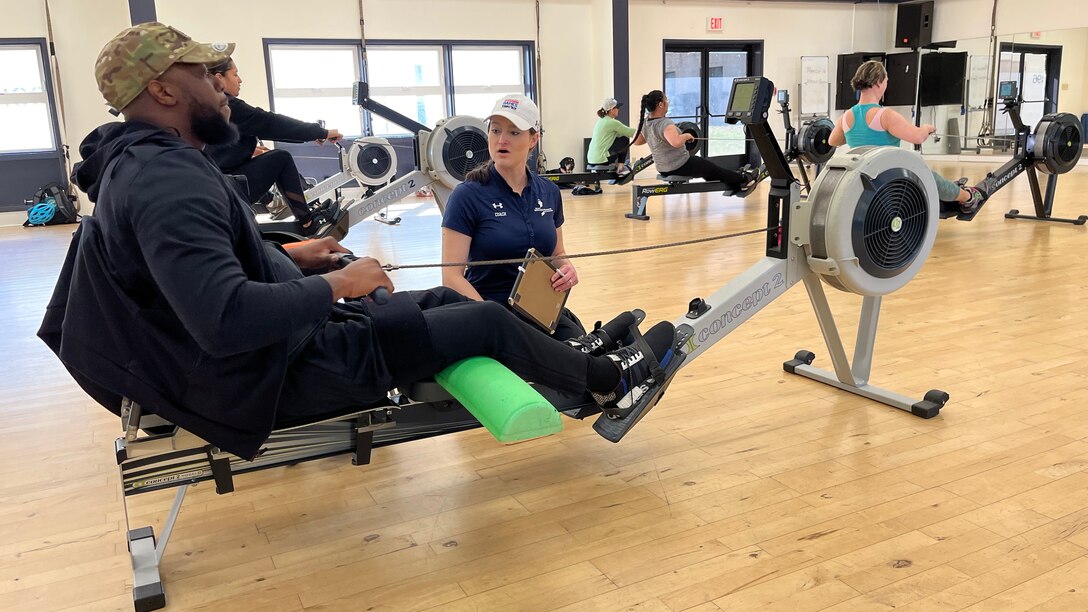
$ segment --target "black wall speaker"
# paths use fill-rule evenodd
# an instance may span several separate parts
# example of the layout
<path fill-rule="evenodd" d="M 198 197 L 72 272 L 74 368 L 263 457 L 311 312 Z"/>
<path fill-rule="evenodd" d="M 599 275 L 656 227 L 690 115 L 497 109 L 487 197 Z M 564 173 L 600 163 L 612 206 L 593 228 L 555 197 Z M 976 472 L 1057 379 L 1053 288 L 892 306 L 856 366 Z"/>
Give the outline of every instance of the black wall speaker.
<path fill-rule="evenodd" d="M 897 16 L 895 48 L 919 48 L 929 45 L 932 41 L 934 4 L 933 0 L 905 3 L 897 5 Z"/>
<path fill-rule="evenodd" d="M 857 102 L 856 92 L 851 86 L 851 80 L 862 63 L 871 60 L 885 61 L 885 54 L 877 52 L 861 52 L 857 53 L 839 55 L 837 65 L 836 109 L 843 110 L 853 107 Z"/>

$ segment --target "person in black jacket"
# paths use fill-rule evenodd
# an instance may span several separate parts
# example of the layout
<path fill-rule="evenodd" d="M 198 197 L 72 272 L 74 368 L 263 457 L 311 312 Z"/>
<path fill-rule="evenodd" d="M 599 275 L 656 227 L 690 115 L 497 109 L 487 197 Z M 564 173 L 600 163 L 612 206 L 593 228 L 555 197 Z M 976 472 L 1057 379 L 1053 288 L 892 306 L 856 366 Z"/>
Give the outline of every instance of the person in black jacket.
<path fill-rule="evenodd" d="M 207 152 L 225 173 L 246 176 L 248 183 L 250 204 L 258 202 L 274 183 L 283 195 L 297 220 L 301 223 L 305 235 L 313 234 L 319 227 L 318 220 L 314 220 L 315 212 L 334 214 L 334 210 L 326 210 L 331 202 L 316 211 L 311 209 L 304 196 L 304 186 L 293 157 L 287 150 L 269 149 L 260 144 L 260 140 L 335 142 L 343 137 L 336 129 L 327 129 L 316 123 L 306 122 L 251 106 L 238 97 L 242 81 L 234 62 L 230 57 L 207 68 L 219 80 L 228 98 L 228 104 L 231 110 L 231 122 L 237 126 L 240 135 L 236 142 L 209 146 Z"/>
<path fill-rule="evenodd" d="M 98 127 L 82 142 L 74 179 L 97 206 L 76 231 L 39 333 L 89 396 L 116 413 L 123 395 L 222 449 L 252 459 L 277 422 L 296 422 L 314 414 L 379 403 L 391 388 L 425 378 L 468 356 L 489 355 L 524 377 L 573 395 L 588 392 L 621 424 L 638 408 L 643 413 L 656 399 L 649 361 L 635 345 L 607 352 L 575 349 L 538 333 L 499 304 L 471 301 L 446 288 L 393 293 L 387 305 L 339 300 L 394 286 L 377 261 L 365 257 L 336 270 L 333 263 L 346 249 L 328 237 L 288 250 L 263 240 L 247 204 L 202 148 L 234 138 L 226 95 L 204 65 L 222 59 L 231 46 L 203 45 L 161 23 L 146 23 L 127 29 L 105 45 L 95 66 L 102 95 L 126 120 Z M 674 339 L 670 322 L 662 322 L 644 336 L 656 359 L 664 362 Z"/>

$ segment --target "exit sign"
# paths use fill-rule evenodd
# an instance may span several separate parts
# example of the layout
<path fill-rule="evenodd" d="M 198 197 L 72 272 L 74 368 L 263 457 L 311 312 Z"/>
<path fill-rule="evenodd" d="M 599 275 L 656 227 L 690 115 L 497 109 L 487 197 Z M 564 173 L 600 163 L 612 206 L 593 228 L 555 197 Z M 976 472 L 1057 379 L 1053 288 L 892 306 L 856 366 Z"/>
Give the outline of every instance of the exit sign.
<path fill-rule="evenodd" d="M 707 17 L 707 31 L 714 32 L 719 32 L 723 31 L 723 17 Z"/>

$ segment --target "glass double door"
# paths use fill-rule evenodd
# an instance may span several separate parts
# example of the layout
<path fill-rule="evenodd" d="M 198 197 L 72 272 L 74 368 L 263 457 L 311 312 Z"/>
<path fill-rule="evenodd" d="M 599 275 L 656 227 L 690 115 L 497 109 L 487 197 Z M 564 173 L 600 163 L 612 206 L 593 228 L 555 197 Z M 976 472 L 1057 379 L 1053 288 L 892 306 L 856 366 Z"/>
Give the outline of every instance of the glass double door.
<path fill-rule="evenodd" d="M 689 121 L 696 124 L 706 139 L 699 141 L 693 153 L 712 158 L 728 167 L 739 167 L 756 159 L 754 146 L 747 140 L 745 128 L 740 124 L 726 124 L 724 117 L 734 78 L 762 73 L 762 42 L 729 42 L 719 43 L 666 41 L 664 63 L 664 91 L 670 102 L 669 116 L 675 122 Z"/>
<path fill-rule="evenodd" d="M 1000 55 L 998 81 L 1015 81 L 1023 101 L 1020 111 L 1021 118 L 1026 126 L 1033 130 L 1044 114 L 1056 112 L 1058 99 L 1061 58 L 1061 47 L 1041 45 L 1012 45 L 1007 43 L 1002 45 Z M 1012 134 L 1014 130 L 1007 116 L 997 108 L 995 118 L 995 134 Z"/>

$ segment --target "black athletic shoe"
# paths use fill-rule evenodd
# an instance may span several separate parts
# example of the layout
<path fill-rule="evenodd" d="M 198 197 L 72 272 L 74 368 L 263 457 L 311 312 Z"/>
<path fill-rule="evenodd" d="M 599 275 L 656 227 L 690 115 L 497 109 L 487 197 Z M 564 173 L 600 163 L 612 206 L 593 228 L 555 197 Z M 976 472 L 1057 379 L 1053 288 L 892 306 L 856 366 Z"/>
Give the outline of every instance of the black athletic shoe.
<path fill-rule="evenodd" d="M 300 233 L 305 237 L 309 238 L 314 237 L 327 227 L 328 223 L 321 214 L 312 214 L 307 225 L 302 225 L 307 222 L 299 220 Z"/>
<path fill-rule="evenodd" d="M 580 337 L 564 341 L 565 344 L 581 352 L 594 356 L 598 356 L 602 355 L 606 352 L 615 348 L 616 344 L 602 328 L 598 327 L 592 331 Z"/>
<path fill-rule="evenodd" d="M 335 222 L 337 216 L 340 211 L 340 203 L 331 199 L 327 199 L 322 202 L 312 206 L 311 211 L 314 216 L 323 218 L 327 222 L 331 223 Z"/>
<path fill-rule="evenodd" d="M 600 356 L 621 346 L 629 343 L 629 327 L 638 325 L 645 317 L 645 313 L 639 309 L 621 313 L 603 326 L 599 320 L 592 331 L 580 337 L 563 341 L 569 346 L 584 353 L 594 356 Z"/>
<path fill-rule="evenodd" d="M 730 196 L 743 193 L 747 193 L 753 189 L 757 181 L 759 171 L 752 169 L 747 165 L 737 170 L 741 178 L 740 183 L 729 183 L 729 188 L 723 192 L 723 195 Z"/>
<path fill-rule="evenodd" d="M 664 381 L 655 379 L 655 372 L 659 378 L 671 357 L 675 331 L 673 325 L 666 320 L 655 325 L 644 337 L 645 343 L 622 347 L 604 355 L 615 363 L 620 370 L 620 382 L 611 393 L 605 394 L 593 392 L 592 396 L 609 418 L 621 419 L 628 415 L 641 399 Z M 645 353 L 647 346 L 653 354 Z"/>
<path fill-rule="evenodd" d="M 760 170 L 759 168 L 746 168 L 741 172 L 744 177 L 744 182 L 742 188 L 743 191 L 751 191 L 755 187 L 759 180 Z"/>
<path fill-rule="evenodd" d="M 655 326 L 643 337 L 633 332 L 632 345 L 621 350 L 628 354 L 618 357 L 631 365 L 621 374 L 621 382 L 617 389 L 607 397 L 602 397 L 601 413 L 593 425 L 594 431 L 611 442 L 617 443 L 659 403 L 671 382 L 685 361 L 686 355 L 684 349 L 695 331 L 688 324 L 682 324 L 673 329 L 672 323 L 664 322 Z"/>

